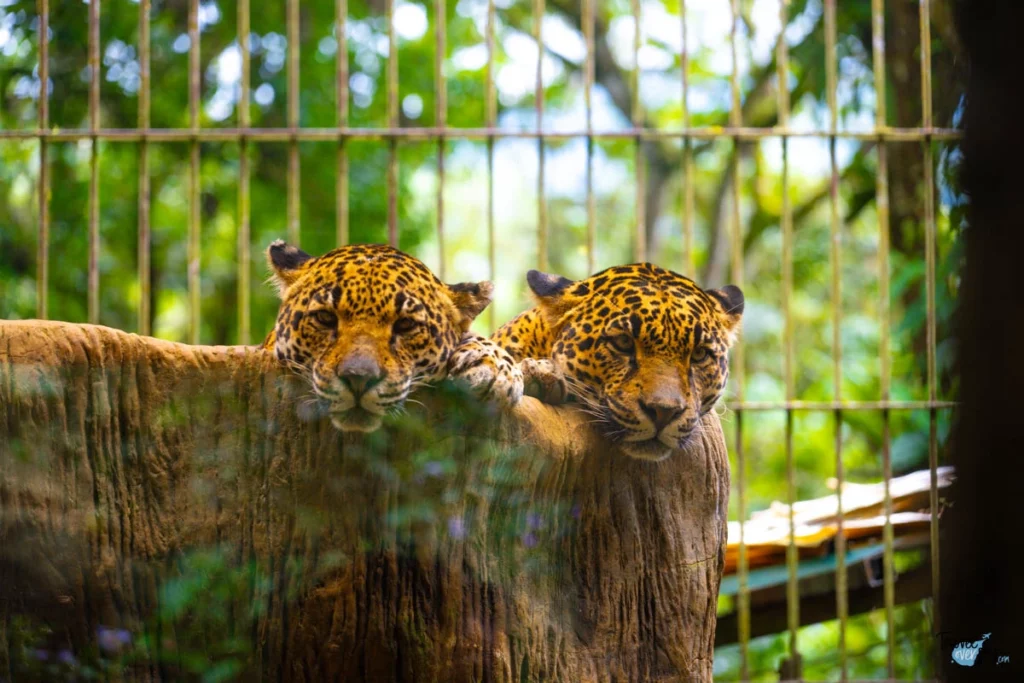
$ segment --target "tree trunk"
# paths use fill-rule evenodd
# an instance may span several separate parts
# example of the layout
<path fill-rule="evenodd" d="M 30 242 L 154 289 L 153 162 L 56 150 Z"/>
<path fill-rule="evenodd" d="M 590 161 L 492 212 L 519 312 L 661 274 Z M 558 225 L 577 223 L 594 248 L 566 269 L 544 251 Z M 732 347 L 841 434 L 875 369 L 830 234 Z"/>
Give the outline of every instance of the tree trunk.
<path fill-rule="evenodd" d="M 516 411 L 501 416 L 443 386 L 418 394 L 423 402 L 370 436 L 340 435 L 317 411 L 306 386 L 253 347 L 186 346 L 94 326 L 32 321 L 0 324 L 0 680 L 33 680 L 74 665 L 115 672 L 127 680 L 178 680 L 213 671 L 241 680 L 320 681 L 710 681 L 719 583 L 724 559 L 729 472 L 721 427 L 714 413 L 705 418 L 701 440 L 660 463 L 637 462 L 613 450 L 574 408 L 547 406 L 527 397 Z"/>

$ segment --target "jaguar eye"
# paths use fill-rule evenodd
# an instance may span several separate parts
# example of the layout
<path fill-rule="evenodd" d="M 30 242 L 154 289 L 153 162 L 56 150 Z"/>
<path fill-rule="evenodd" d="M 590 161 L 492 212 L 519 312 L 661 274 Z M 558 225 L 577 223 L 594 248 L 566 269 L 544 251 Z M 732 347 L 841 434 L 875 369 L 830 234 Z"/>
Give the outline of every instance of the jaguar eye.
<path fill-rule="evenodd" d="M 710 351 L 705 347 L 697 347 L 691 354 L 691 363 L 702 363 L 710 357 Z"/>
<path fill-rule="evenodd" d="M 396 334 L 405 334 L 410 332 L 418 326 L 418 322 L 410 318 L 399 318 L 394 324 L 393 329 Z"/>
<path fill-rule="evenodd" d="M 335 313 L 325 309 L 314 311 L 312 314 L 313 319 L 321 326 L 329 328 L 337 327 L 338 319 Z"/>
<path fill-rule="evenodd" d="M 635 343 L 633 337 L 627 334 L 617 334 L 609 338 L 610 343 L 618 352 L 625 354 L 632 353 L 635 348 Z"/>

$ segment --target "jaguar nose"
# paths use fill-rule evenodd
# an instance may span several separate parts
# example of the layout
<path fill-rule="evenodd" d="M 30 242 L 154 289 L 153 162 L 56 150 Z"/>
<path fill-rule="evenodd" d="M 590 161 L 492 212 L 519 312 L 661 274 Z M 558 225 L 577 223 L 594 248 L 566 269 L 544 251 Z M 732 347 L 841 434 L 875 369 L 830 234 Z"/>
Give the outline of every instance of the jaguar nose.
<path fill-rule="evenodd" d="M 657 401 L 651 403 L 640 401 L 639 404 L 641 409 L 653 423 L 658 433 L 685 413 L 685 406 L 675 403 Z"/>
<path fill-rule="evenodd" d="M 384 374 L 377 360 L 368 354 L 352 354 L 343 361 L 338 368 L 338 377 L 357 399 L 382 381 Z"/>

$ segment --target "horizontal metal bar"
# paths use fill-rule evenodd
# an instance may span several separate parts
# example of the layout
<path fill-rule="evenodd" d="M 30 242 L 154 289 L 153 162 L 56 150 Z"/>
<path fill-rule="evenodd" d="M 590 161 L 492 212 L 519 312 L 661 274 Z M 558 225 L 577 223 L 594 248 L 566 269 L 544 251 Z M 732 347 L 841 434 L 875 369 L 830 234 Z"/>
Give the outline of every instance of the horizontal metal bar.
<path fill-rule="evenodd" d="M 151 129 L 147 130 L 102 128 L 92 134 L 88 129 L 14 130 L 0 130 L 0 139 L 43 139 L 59 141 L 71 141 L 96 138 L 103 140 L 130 142 L 143 140 L 172 142 L 197 140 L 210 141 L 232 141 L 244 137 L 254 140 L 271 142 L 312 141 L 336 141 L 340 138 L 383 139 L 430 139 L 440 137 L 463 139 L 511 138 L 563 140 L 592 137 L 598 139 L 676 139 L 684 137 L 707 140 L 725 138 L 752 140 L 771 138 L 831 138 L 861 140 L 882 140 L 891 142 L 932 140 L 949 141 L 962 139 L 962 130 L 943 128 L 888 128 L 864 132 L 788 130 L 784 128 L 720 127 L 683 128 L 672 130 L 629 129 L 589 132 L 585 130 L 561 132 L 516 131 L 497 128 L 463 128 L 441 127 L 407 128 L 363 128 L 345 127 L 323 128 L 283 128 Z"/>
<path fill-rule="evenodd" d="M 913 410 L 952 409 L 958 407 L 958 403 L 954 401 L 826 401 L 819 402 L 808 401 L 743 401 L 735 403 L 725 402 L 728 409 L 736 411 L 747 410 L 747 411 L 798 410 L 833 411 L 900 410 L 904 411 Z"/>

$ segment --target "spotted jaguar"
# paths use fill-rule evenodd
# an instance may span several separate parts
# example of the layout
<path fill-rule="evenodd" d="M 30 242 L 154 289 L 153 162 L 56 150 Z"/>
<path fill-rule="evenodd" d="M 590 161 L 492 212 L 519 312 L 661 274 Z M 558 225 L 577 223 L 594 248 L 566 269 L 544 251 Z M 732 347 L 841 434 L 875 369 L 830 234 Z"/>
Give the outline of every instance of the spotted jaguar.
<path fill-rule="evenodd" d="M 343 246 L 316 258 L 279 239 L 269 246 L 266 253 L 272 280 L 282 299 L 274 328 L 261 345 L 280 361 L 308 379 L 336 429 L 348 432 L 371 432 L 379 428 L 385 415 L 400 410 L 413 389 L 451 376 L 470 387 L 478 397 L 514 405 L 522 395 L 523 379 L 516 362 L 506 352 L 495 349 L 485 362 L 459 365 L 454 373 L 450 371 L 455 351 L 463 344 L 484 339 L 469 330 L 471 322 L 489 305 L 494 291 L 491 282 L 444 284 L 419 260 L 390 246 L 371 244 Z"/>
<path fill-rule="evenodd" d="M 724 391 L 728 376 L 728 351 L 738 336 L 744 305 L 743 291 L 731 284 L 719 289 L 702 289 L 688 278 L 648 262 L 610 268 L 580 281 L 531 270 L 526 280 L 538 304 L 501 327 L 487 340 L 466 345 L 459 351 L 464 357 L 493 355 L 495 348 L 508 352 L 520 365 L 527 385 L 539 386 L 550 400 L 572 399 L 594 417 L 595 424 L 630 457 L 658 462 L 684 446 L 700 429 L 700 418 L 712 409 Z"/>

